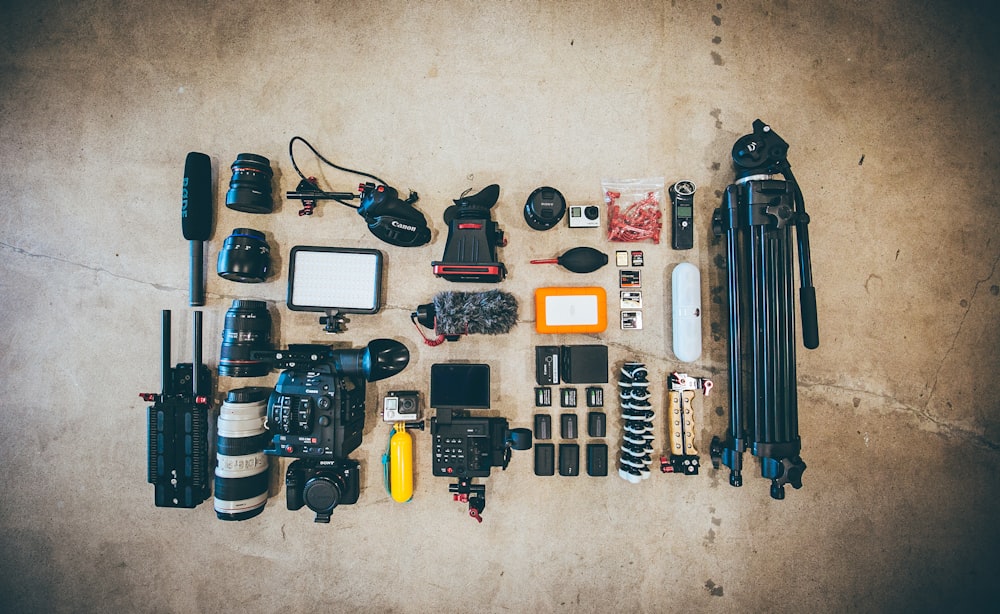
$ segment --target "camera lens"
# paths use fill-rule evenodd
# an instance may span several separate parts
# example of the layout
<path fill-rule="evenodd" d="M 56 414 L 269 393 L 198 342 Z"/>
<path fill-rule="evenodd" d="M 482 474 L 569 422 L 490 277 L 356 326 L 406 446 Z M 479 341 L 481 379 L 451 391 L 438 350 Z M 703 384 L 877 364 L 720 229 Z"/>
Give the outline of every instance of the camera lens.
<path fill-rule="evenodd" d="M 269 213 L 273 210 L 271 180 L 273 175 L 269 160 L 265 157 L 248 153 L 240 153 L 231 166 L 233 172 L 226 198 L 226 207 L 248 213 Z"/>
<path fill-rule="evenodd" d="M 264 424 L 266 404 L 270 389 L 262 387 L 249 387 L 229 391 L 221 409 L 217 424 L 217 466 L 215 472 L 215 500 L 214 505 L 218 518 L 222 520 L 239 521 L 254 517 L 262 511 L 267 502 L 269 480 L 268 461 L 263 452 L 268 440 Z"/>
<path fill-rule="evenodd" d="M 236 228 L 225 241 L 218 257 L 217 272 L 219 276 L 232 281 L 247 283 L 259 283 L 265 281 L 269 273 L 270 267 L 270 248 L 262 232 L 247 228 Z"/>
<path fill-rule="evenodd" d="M 226 313 L 221 346 L 218 371 L 220 376 L 237 377 L 254 377 L 266 375 L 270 370 L 270 365 L 264 361 L 252 359 L 252 352 L 256 350 L 267 350 L 271 348 L 270 343 L 271 317 L 264 301 L 236 299 Z"/>

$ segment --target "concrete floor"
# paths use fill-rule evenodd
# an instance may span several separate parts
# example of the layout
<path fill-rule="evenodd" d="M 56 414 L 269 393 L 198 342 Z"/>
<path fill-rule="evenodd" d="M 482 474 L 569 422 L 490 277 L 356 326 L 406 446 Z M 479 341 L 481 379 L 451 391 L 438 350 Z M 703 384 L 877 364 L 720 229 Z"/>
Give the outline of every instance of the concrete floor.
<path fill-rule="evenodd" d="M 698 611 L 801 612 L 987 610 L 997 596 L 1000 482 L 999 272 L 998 20 L 990 2 L 456 2 L 276 3 L 3 2 L 0 36 L 0 255 L 4 261 L 0 284 L 0 609 L 7 611 Z M 427 389 L 430 364 L 450 360 L 485 361 L 493 367 L 493 409 L 521 427 L 531 424 L 534 345 L 601 342 L 610 346 L 612 363 L 636 358 L 650 365 L 662 409 L 663 377 L 678 366 L 670 351 L 668 271 L 681 260 L 699 264 L 703 277 L 705 352 L 687 372 L 714 377 L 717 390 L 697 411 L 699 448 L 726 429 L 725 302 L 717 302 L 723 246 L 710 238 L 710 215 L 732 175 L 729 149 L 759 116 L 785 138 L 809 208 L 822 346 L 798 358 L 805 487 L 776 502 L 752 462 L 743 489 L 728 487 L 726 473 L 706 470 L 696 477 L 658 475 L 636 487 L 616 478 L 536 478 L 530 453 L 516 453 L 508 471 L 487 479 L 488 505 L 480 526 L 447 493 L 448 480 L 431 476 L 429 434 L 417 434 L 416 496 L 397 505 L 382 491 L 379 458 L 389 432 L 375 410 L 387 390 Z M 208 276 L 205 362 L 215 368 L 224 313 L 234 297 L 271 300 L 277 343 L 334 342 L 357 347 L 378 336 L 401 340 L 413 354 L 406 372 L 371 386 L 359 504 L 336 509 L 330 525 L 313 524 L 311 513 L 287 511 L 278 478 L 263 515 L 243 523 L 219 522 L 209 501 L 193 510 L 157 509 L 146 481 L 145 404 L 136 394 L 159 386 L 159 311 L 174 309 L 175 360 L 190 360 L 187 254 L 178 219 L 184 155 L 193 149 L 211 154 L 216 171 L 216 223 L 206 251 L 210 267 L 231 228 L 248 225 L 267 232 L 281 273 L 254 287 Z M 549 183 L 576 203 L 599 203 L 601 177 L 660 176 L 697 182 L 697 240 L 691 253 L 645 243 L 644 331 L 544 337 L 533 332 L 532 289 L 545 285 L 593 283 L 617 292 L 614 266 L 584 277 L 527 263 L 581 244 L 614 251 L 600 230 L 530 231 L 519 211 L 530 190 Z M 503 187 L 495 215 L 510 241 L 500 252 L 511 273 L 501 286 L 521 300 L 520 323 L 509 336 L 469 338 L 433 349 L 422 345 L 407 315 L 442 289 L 463 289 L 433 277 L 428 263 L 441 257 L 447 230 L 440 216 L 453 197 L 495 182 Z M 354 213 L 328 202 L 309 220 L 281 198 L 273 215 L 254 217 L 223 208 L 231 161 L 242 151 L 272 159 L 276 195 L 296 185 L 286 143 L 300 134 L 336 162 L 373 172 L 401 189 L 416 189 L 435 236 L 425 247 L 403 250 L 375 240 Z M 288 249 L 308 244 L 380 248 L 386 257 L 385 307 L 377 316 L 355 316 L 348 334 L 326 338 L 311 315 L 284 307 Z M 331 189 L 351 190 L 357 178 L 318 166 L 304 151 L 301 163 Z M 222 378 L 213 385 L 216 406 L 228 388 L 275 382 L 276 374 L 252 380 Z M 612 420 L 607 442 L 617 444 L 621 425 Z"/>

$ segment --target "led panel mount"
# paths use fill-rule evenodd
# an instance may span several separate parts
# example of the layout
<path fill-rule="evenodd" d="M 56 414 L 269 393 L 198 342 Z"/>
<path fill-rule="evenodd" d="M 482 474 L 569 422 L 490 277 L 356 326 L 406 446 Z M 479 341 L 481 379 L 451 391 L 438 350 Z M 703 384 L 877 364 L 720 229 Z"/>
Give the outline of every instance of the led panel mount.
<path fill-rule="evenodd" d="M 325 325 L 324 330 L 329 333 L 343 332 L 347 319 L 341 314 L 350 313 L 373 314 L 381 309 L 382 266 L 383 256 L 379 250 L 330 247 L 296 246 L 291 249 L 289 263 L 287 305 L 290 310 L 299 311 L 325 312 L 325 317 L 320 317 L 320 323 Z"/>

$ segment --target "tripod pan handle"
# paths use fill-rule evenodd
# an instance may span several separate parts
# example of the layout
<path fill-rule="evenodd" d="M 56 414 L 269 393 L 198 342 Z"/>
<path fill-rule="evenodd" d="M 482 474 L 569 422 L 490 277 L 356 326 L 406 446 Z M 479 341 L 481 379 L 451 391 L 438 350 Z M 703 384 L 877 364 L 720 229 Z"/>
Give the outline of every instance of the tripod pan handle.
<path fill-rule="evenodd" d="M 817 348 L 819 344 L 815 288 L 811 286 L 800 288 L 800 303 L 802 318 L 802 322 L 803 342 L 806 348 L 811 349 Z"/>

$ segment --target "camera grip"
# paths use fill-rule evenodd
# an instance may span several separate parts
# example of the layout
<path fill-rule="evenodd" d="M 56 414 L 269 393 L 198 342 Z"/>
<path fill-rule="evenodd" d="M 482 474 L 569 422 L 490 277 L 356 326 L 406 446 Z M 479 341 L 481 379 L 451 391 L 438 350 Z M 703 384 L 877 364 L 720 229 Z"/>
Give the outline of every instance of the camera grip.
<path fill-rule="evenodd" d="M 815 288 L 813 286 L 800 288 L 800 304 L 802 315 L 802 326 L 803 342 L 806 348 L 811 349 L 817 348 L 819 344 Z"/>

